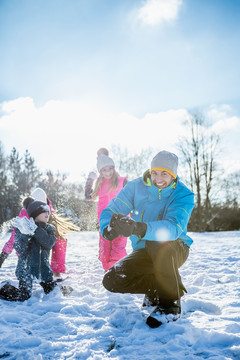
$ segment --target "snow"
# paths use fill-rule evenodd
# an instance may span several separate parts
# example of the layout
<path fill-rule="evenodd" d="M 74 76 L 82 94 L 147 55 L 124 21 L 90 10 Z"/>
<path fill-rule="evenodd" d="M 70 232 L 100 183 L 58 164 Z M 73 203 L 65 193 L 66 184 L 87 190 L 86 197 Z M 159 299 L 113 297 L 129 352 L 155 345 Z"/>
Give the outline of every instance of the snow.
<path fill-rule="evenodd" d="M 119 294 L 106 291 L 101 283 L 104 272 L 98 259 L 98 232 L 78 232 L 68 236 L 67 265 L 69 278 L 63 284 L 74 286 L 74 291 L 65 297 L 58 288 L 47 296 L 39 285 L 34 285 L 33 296 L 22 304 L 0 300 L 0 358 L 11 360 L 46 360 L 83 359 L 100 360 L 106 359 L 137 360 L 198 360 L 202 359 L 221 360 L 240 359 L 240 273 L 240 231 L 215 233 L 190 233 L 194 240 L 188 260 L 180 269 L 184 284 L 189 291 L 182 299 L 182 307 L 183 313 L 181 319 L 175 322 L 167 323 L 156 329 L 148 328 L 141 315 L 141 306 L 143 295 Z M 14 273 L 17 257 L 13 252 L 0 269 L 1 281 L 8 279 L 17 284 Z M 128 254 L 131 250 L 130 243 L 128 243 Z M 0 243 L 3 246 L 6 236 Z"/>

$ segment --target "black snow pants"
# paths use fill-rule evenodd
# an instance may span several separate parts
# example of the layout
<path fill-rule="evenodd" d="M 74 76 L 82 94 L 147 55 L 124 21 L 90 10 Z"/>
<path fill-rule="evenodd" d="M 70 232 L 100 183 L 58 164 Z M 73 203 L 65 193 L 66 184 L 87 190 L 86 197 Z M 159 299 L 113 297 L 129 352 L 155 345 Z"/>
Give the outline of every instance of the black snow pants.
<path fill-rule="evenodd" d="M 184 295 L 184 291 L 187 292 L 182 283 L 178 268 L 184 264 L 188 257 L 189 253 L 189 248 L 182 240 L 178 240 L 166 242 L 146 241 L 146 247 L 143 249 L 136 250 L 119 261 L 104 274 L 103 282 L 103 286 L 108 290 L 112 292 L 139 294 L 144 294 L 152 301 L 156 303 L 167 300 L 175 301 Z"/>

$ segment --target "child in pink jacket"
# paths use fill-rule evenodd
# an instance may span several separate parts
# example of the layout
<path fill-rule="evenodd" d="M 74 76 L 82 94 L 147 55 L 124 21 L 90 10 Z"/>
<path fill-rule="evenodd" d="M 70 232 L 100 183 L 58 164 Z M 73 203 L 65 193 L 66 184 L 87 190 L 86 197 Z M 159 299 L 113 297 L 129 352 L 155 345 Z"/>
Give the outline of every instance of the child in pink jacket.
<path fill-rule="evenodd" d="M 67 244 L 67 240 L 65 237 L 66 234 L 61 231 L 61 223 L 69 226 L 71 224 L 57 214 L 52 207 L 52 202 L 48 199 L 44 190 L 40 188 L 36 188 L 30 195 L 36 200 L 41 201 L 48 204 L 50 208 L 51 213 L 49 223 L 55 224 L 56 230 L 56 242 L 53 248 L 52 247 L 51 267 L 53 271 L 55 277 L 60 276 L 60 273 L 65 273 L 66 269 L 65 266 L 66 250 Z M 5 244 L 0 255 L 0 268 L 4 261 L 9 255 L 13 250 L 15 239 L 15 227 L 11 234 L 10 238 Z M 18 216 L 21 218 L 25 216 L 29 219 L 27 212 L 23 207 Z"/>
<path fill-rule="evenodd" d="M 111 199 L 114 198 L 127 182 L 127 178 L 119 176 L 115 169 L 115 165 L 112 159 L 108 155 L 108 150 L 104 148 L 100 148 L 97 154 L 97 168 L 99 172 L 99 178 L 93 171 L 89 175 L 85 187 L 85 198 L 88 200 L 92 199 L 94 200 L 98 197 L 97 211 L 98 221 L 99 223 L 100 216 L 103 209 L 106 208 Z M 127 239 L 126 237 L 118 237 L 112 241 L 109 241 L 103 238 L 99 231 L 99 260 L 102 262 L 103 268 L 106 271 L 122 258 L 127 255 L 126 249 Z M 92 191 L 93 183 L 96 178 L 94 190 Z"/>

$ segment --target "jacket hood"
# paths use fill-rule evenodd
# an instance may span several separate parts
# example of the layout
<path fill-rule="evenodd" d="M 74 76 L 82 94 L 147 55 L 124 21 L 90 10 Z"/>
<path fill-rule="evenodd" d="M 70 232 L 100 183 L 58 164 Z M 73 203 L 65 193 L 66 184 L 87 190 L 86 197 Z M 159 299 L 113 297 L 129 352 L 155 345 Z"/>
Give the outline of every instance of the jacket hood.
<path fill-rule="evenodd" d="M 143 175 L 143 181 L 146 186 L 152 186 L 152 182 L 151 177 L 150 170 L 146 170 Z"/>

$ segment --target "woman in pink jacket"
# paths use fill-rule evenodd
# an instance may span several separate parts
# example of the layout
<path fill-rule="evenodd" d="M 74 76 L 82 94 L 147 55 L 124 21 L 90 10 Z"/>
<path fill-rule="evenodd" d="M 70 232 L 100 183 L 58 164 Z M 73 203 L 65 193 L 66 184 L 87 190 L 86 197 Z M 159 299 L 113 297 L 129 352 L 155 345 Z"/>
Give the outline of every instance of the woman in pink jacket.
<path fill-rule="evenodd" d="M 51 266 L 55 277 L 59 277 L 61 273 L 65 273 L 66 270 L 65 265 L 66 251 L 67 243 L 66 234 L 67 230 L 79 230 L 79 229 L 55 212 L 52 206 L 52 202 L 48 199 L 44 190 L 40 188 L 36 188 L 30 195 L 35 199 L 46 203 L 49 205 L 51 213 L 49 223 L 53 224 L 56 228 L 56 243 L 52 249 Z M 15 239 L 15 228 L 14 228 L 9 239 L 5 244 L 0 255 L 0 268 L 4 261 L 9 255 L 13 250 Z M 29 218 L 26 209 L 22 208 L 18 216 L 21 218 L 25 216 Z"/>
<path fill-rule="evenodd" d="M 102 148 L 97 151 L 97 168 L 99 172 L 99 177 L 93 172 L 89 173 L 85 188 L 85 198 L 88 200 L 94 200 L 98 197 L 97 211 L 98 221 L 99 223 L 100 216 L 103 209 L 106 208 L 111 199 L 114 198 L 127 182 L 127 178 L 119 176 L 115 169 L 114 161 L 108 156 L 108 149 Z M 99 260 L 102 262 L 103 268 L 106 271 L 122 258 L 127 255 L 126 249 L 127 239 L 126 237 L 117 237 L 112 242 L 107 240 L 102 237 L 99 231 Z M 93 185 L 95 178 L 96 182 L 93 190 Z"/>

